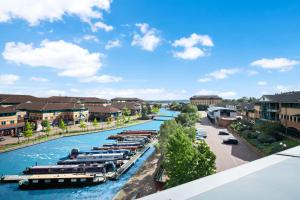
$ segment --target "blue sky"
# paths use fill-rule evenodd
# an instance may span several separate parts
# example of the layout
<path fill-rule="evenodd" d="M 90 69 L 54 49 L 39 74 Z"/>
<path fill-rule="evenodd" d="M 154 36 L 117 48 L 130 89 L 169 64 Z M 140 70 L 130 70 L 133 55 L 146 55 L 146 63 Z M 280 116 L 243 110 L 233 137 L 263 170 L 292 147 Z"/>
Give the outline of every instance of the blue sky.
<path fill-rule="evenodd" d="M 105 98 L 119 96 L 138 97 L 146 99 L 185 99 L 196 94 L 217 94 L 225 98 L 236 98 L 244 96 L 252 96 L 259 97 L 263 94 L 281 92 L 300 89 L 299 75 L 300 53 L 300 25 L 300 1 L 242 0 L 204 0 L 200 1 L 168 0 L 113 0 L 54 0 L 49 3 L 42 0 L 9 0 L 0 2 L 0 93 L 19 93 L 40 96 L 62 95 L 79 96 L 95 96 Z"/>

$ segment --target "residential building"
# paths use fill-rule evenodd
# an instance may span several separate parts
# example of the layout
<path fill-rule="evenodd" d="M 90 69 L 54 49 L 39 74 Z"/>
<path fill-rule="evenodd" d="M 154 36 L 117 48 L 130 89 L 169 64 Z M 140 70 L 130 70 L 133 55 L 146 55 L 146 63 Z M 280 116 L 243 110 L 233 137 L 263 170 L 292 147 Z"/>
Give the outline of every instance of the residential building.
<path fill-rule="evenodd" d="M 15 108 L 21 111 L 26 111 L 27 115 L 23 118 L 26 120 L 32 121 L 39 125 L 43 120 L 47 120 L 54 125 L 58 124 L 60 119 L 64 120 L 66 124 L 77 124 L 81 120 L 87 121 L 89 113 L 88 114 L 88 109 L 83 106 L 83 105 L 75 103 L 45 103 L 37 102 L 39 103 L 34 102 L 36 103 L 24 103 L 20 104 Z"/>
<path fill-rule="evenodd" d="M 0 106 L 0 135 L 8 135 L 15 136 L 15 135 L 23 130 L 25 123 L 22 121 L 18 121 L 17 111 L 14 106 L 5 106 L 7 107 Z"/>
<path fill-rule="evenodd" d="M 131 115 L 135 115 L 139 113 L 141 113 L 142 107 L 143 106 L 139 103 L 135 102 L 116 102 L 112 101 L 111 105 L 116 108 L 120 110 L 122 110 L 126 108 L 130 110 Z"/>
<path fill-rule="evenodd" d="M 256 110 L 256 113 L 260 112 L 260 119 L 265 120 L 273 121 L 277 121 L 279 122 L 287 128 L 300 130 L 300 91 L 297 91 L 293 92 L 289 92 L 271 95 L 264 95 L 259 99 L 260 109 L 260 111 Z"/>
<path fill-rule="evenodd" d="M 107 120 L 112 117 L 115 120 L 118 116 L 122 115 L 122 114 L 121 110 L 110 105 L 102 105 L 94 106 L 88 105 L 87 107 L 89 111 L 89 120 L 92 121 L 96 118 L 97 120 L 102 122 Z"/>
<path fill-rule="evenodd" d="M 190 98 L 191 105 L 192 104 L 198 106 L 198 105 L 202 105 L 206 106 L 215 105 L 222 103 L 222 98 L 216 95 L 196 95 Z"/>

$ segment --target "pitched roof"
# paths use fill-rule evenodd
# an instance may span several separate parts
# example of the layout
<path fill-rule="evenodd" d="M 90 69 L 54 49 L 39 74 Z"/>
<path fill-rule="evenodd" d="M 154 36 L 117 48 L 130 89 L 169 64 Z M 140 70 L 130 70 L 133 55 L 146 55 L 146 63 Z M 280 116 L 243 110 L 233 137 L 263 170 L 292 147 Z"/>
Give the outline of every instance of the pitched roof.
<path fill-rule="evenodd" d="M 117 97 L 110 100 L 113 101 L 130 101 L 143 102 L 144 100 L 137 98 L 133 98 L 121 97 Z"/>
<path fill-rule="evenodd" d="M 110 105 L 105 106 L 101 105 L 93 106 L 87 105 L 86 107 L 88 108 L 90 113 L 96 113 L 94 112 L 101 113 L 114 113 L 121 112 L 121 110 Z"/>
<path fill-rule="evenodd" d="M 217 95 L 195 95 L 190 98 L 191 100 L 204 99 L 223 99 Z"/>
<path fill-rule="evenodd" d="M 36 97 L 29 95 L 22 95 L 6 94 L 0 94 L 0 104 L 17 104 L 27 102 L 31 102 L 37 99 Z"/>
<path fill-rule="evenodd" d="M 293 92 L 279 93 L 281 94 L 267 95 L 263 95 L 262 97 L 260 100 L 265 101 L 261 99 L 265 98 L 272 102 L 293 103 L 300 103 L 300 91 L 291 91 Z"/>
<path fill-rule="evenodd" d="M 86 103 L 105 103 L 109 101 L 107 99 L 103 99 L 95 97 L 79 97 L 81 101 L 81 102 Z"/>
<path fill-rule="evenodd" d="M 16 110 L 14 106 L 10 106 L 6 107 L 0 106 L 0 113 L 9 113 L 16 112 Z"/>
<path fill-rule="evenodd" d="M 117 108 L 121 110 L 125 108 L 125 107 L 131 110 L 135 110 L 140 109 L 140 105 L 141 106 L 139 103 L 133 102 L 112 102 L 111 106 L 112 104 L 112 106 Z"/>
<path fill-rule="evenodd" d="M 16 106 L 16 109 L 20 110 L 37 111 L 48 111 L 67 110 L 87 110 L 82 105 L 75 103 L 49 103 L 36 102 L 32 103 L 22 103 Z"/>

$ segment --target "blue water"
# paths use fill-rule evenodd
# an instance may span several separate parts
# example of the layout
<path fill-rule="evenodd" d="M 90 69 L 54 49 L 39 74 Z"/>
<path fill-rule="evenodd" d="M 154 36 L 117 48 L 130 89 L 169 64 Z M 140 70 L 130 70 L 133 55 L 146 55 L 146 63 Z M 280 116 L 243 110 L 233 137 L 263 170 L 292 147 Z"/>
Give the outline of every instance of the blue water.
<path fill-rule="evenodd" d="M 0 154 L 0 174 L 22 174 L 22 171 L 28 166 L 35 165 L 36 161 L 38 165 L 47 164 L 54 164 L 61 158 L 65 156 L 70 152 L 72 148 L 78 148 L 81 150 L 89 150 L 95 146 L 100 146 L 104 143 L 110 142 L 106 138 L 110 135 L 119 133 L 122 130 L 141 130 L 145 129 L 158 130 L 163 121 L 152 121 L 146 123 L 125 128 L 100 132 L 89 134 L 76 136 L 66 137 L 46 142 L 20 149 Z M 30 200 L 38 199 L 49 200 L 62 199 L 66 200 L 71 199 L 95 199 L 108 200 L 113 198 L 114 196 L 123 186 L 138 170 L 146 159 L 151 155 L 154 150 L 153 146 L 137 161 L 135 165 L 131 168 L 116 181 L 107 181 L 106 183 L 96 186 L 72 189 L 57 189 L 45 190 L 23 191 L 19 190 L 17 183 L 7 184 L 0 184 L 0 199 L 7 200 L 14 199 L 32 199 Z M 162 109 L 161 114 L 167 115 L 178 114 L 173 112 Z"/>

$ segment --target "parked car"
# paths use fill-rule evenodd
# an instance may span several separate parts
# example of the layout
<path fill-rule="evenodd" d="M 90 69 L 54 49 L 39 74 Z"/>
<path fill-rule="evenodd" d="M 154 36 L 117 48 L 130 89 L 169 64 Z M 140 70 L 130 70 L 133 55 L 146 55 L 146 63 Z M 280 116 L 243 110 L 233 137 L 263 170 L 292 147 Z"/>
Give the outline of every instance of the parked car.
<path fill-rule="evenodd" d="M 204 140 L 205 138 L 201 136 L 196 136 L 196 140 Z"/>
<path fill-rule="evenodd" d="M 219 135 L 230 135 L 230 133 L 226 131 L 219 131 Z"/>
<path fill-rule="evenodd" d="M 202 130 L 197 130 L 196 136 L 200 136 L 204 138 L 207 138 L 207 133 L 205 131 L 201 129 Z"/>
<path fill-rule="evenodd" d="M 0 138 L 0 142 L 5 141 L 5 138 L 1 137 Z"/>
<path fill-rule="evenodd" d="M 238 140 L 234 137 L 232 136 L 228 136 L 223 138 L 223 143 L 226 144 L 236 144 L 237 146 L 238 142 Z"/>

